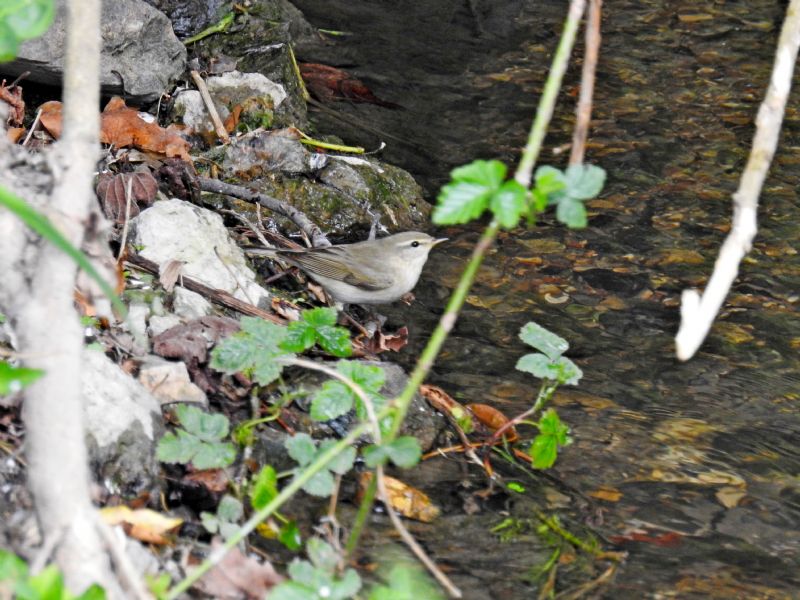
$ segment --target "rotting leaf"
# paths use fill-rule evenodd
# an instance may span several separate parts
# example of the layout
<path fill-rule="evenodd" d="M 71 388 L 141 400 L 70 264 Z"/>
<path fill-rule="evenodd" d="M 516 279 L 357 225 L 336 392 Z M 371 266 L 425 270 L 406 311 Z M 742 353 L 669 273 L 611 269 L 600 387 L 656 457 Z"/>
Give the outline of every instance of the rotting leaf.
<path fill-rule="evenodd" d="M 124 223 L 126 219 L 131 219 L 139 214 L 141 206 L 148 207 L 153 203 L 158 191 L 158 184 L 152 175 L 148 172 L 122 173 L 103 173 L 99 175 L 96 192 L 106 217 L 120 224 Z M 130 183 L 130 212 L 126 215 L 127 205 L 126 190 Z"/>
<path fill-rule="evenodd" d="M 493 431 L 496 431 L 507 424 L 509 420 L 507 416 L 497 409 L 486 404 L 478 403 L 467 404 L 467 408 L 473 414 L 478 421 Z M 504 439 L 510 442 L 516 440 L 518 436 L 514 427 L 512 425 L 503 435 Z"/>
<path fill-rule="evenodd" d="M 424 384 L 420 386 L 420 392 L 432 407 L 447 416 L 452 417 L 458 427 L 468 434 L 474 430 L 475 426 L 472 413 L 467 408 L 456 401 L 440 387 L 428 384 Z"/>
<path fill-rule="evenodd" d="M 183 523 L 183 519 L 165 516 L 152 510 L 143 508 L 133 510 L 126 506 L 105 507 L 100 510 L 101 519 L 109 525 L 122 525 L 128 535 L 143 542 L 162 545 L 172 542 L 168 534 Z"/>
<path fill-rule="evenodd" d="M 254 558 L 243 554 L 238 548 L 234 547 L 224 555 L 222 561 L 213 568 L 198 581 L 194 587 L 211 597 L 221 599 L 233 599 L 246 598 L 250 600 L 259 600 L 263 598 L 276 586 L 285 579 L 278 574 L 269 562 L 260 563 Z M 212 552 L 218 551 L 222 544 L 216 537 L 212 542 Z"/>
<path fill-rule="evenodd" d="M 395 511 L 402 516 L 424 522 L 431 522 L 439 516 L 440 511 L 425 493 L 394 478 L 384 475 L 384 479 L 390 504 Z M 359 478 L 359 494 L 363 494 L 374 475 L 370 472 L 363 472 Z"/>

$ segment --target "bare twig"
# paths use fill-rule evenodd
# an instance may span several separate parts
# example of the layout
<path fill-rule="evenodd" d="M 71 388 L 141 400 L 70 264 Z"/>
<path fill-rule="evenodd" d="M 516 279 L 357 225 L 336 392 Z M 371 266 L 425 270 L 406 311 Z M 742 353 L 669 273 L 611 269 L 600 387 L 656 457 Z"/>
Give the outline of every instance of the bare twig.
<path fill-rule="evenodd" d="M 178 284 L 187 289 L 195 292 L 218 304 L 247 315 L 259 317 L 280 325 L 286 325 L 287 321 L 273 314 L 241 300 L 224 291 L 207 286 L 189 277 L 180 276 Z M 125 258 L 125 262 L 134 267 L 145 271 L 157 276 L 159 275 L 159 269 L 157 264 L 137 254 L 129 253 Z"/>
<path fill-rule="evenodd" d="M 37 110 L 35 118 L 21 146 L 27 146 L 27 145 L 35 131 L 40 121 L 41 115 L 41 109 Z"/>
<path fill-rule="evenodd" d="M 230 138 L 220 118 L 209 92 L 204 80 L 196 70 L 191 70 L 190 75 L 198 89 L 209 113 L 211 119 L 218 137 L 225 143 L 229 142 Z"/>
<path fill-rule="evenodd" d="M 585 33 L 585 53 L 583 65 L 579 99 L 576 111 L 576 121 L 569 164 L 574 165 L 583 164 L 585 148 L 591 118 L 592 104 L 595 76 L 601 38 L 600 30 L 601 18 L 602 0 L 589 0 L 588 14 Z"/>
<path fill-rule="evenodd" d="M 240 186 L 225 183 L 215 179 L 199 177 L 198 181 L 201 191 L 223 194 L 251 202 L 257 203 L 274 212 L 282 215 L 290 219 L 304 232 L 311 238 L 314 247 L 322 247 L 332 245 L 320 228 L 309 219 L 303 212 L 280 200 L 248 189 Z"/>
<path fill-rule="evenodd" d="M 142 578 L 137 571 L 126 552 L 123 541 L 118 538 L 115 530 L 101 519 L 98 514 L 97 523 L 97 528 L 106 545 L 113 560 L 117 571 L 121 576 L 127 590 L 131 597 L 137 600 L 149 600 L 152 596 L 148 593 L 146 588 L 143 583 Z"/>
<path fill-rule="evenodd" d="M 704 340 L 730 288 L 738 274 L 739 264 L 750 248 L 757 231 L 757 217 L 758 199 L 778 142 L 782 122 L 800 44 L 800 0 L 790 0 L 780 36 L 769 87 L 756 119 L 756 130 L 750 155 L 737 191 L 733 196 L 734 204 L 732 228 L 722 246 L 709 282 L 702 296 L 695 290 L 685 290 L 682 295 L 681 324 L 675 339 L 677 358 L 685 361 L 692 357 Z"/>
<path fill-rule="evenodd" d="M 123 228 L 121 235 L 120 247 L 117 259 L 117 264 L 121 260 L 125 252 L 127 243 L 127 238 L 129 230 L 130 212 L 132 197 L 132 189 L 133 177 L 128 177 L 126 182 L 125 191 L 126 207 Z"/>

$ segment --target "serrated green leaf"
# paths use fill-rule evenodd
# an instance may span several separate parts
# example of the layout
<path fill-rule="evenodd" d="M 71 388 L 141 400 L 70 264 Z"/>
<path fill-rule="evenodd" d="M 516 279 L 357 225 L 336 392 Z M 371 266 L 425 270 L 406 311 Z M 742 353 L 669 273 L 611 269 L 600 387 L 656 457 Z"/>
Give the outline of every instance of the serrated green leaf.
<path fill-rule="evenodd" d="M 194 467 L 199 470 L 222 468 L 229 466 L 233 463 L 236 457 L 236 450 L 233 444 L 226 442 L 213 443 L 203 442 L 191 462 Z"/>
<path fill-rule="evenodd" d="M 252 484 L 250 491 L 251 506 L 256 510 L 260 510 L 275 498 L 278 494 L 277 479 L 277 474 L 274 468 L 270 465 L 265 465 L 259 472 Z"/>
<path fill-rule="evenodd" d="M 546 469 L 551 467 L 555 462 L 557 458 L 557 440 L 551 435 L 538 434 L 535 438 L 529 450 L 529 454 L 532 459 L 532 466 L 537 469 Z"/>
<path fill-rule="evenodd" d="M 247 337 L 239 334 L 235 334 L 218 342 L 211 354 L 210 366 L 219 371 L 229 374 L 245 371 L 252 364 L 253 347 Z"/>
<path fill-rule="evenodd" d="M 346 357 L 352 355 L 352 349 L 349 330 L 336 326 L 320 325 L 316 330 L 316 337 L 320 346 L 329 353 L 338 357 Z"/>
<path fill-rule="evenodd" d="M 540 433 L 554 436 L 558 444 L 563 446 L 569 444 L 569 427 L 561 421 L 559 416 L 555 410 L 550 407 L 542 416 L 537 424 L 539 429 Z"/>
<path fill-rule="evenodd" d="M 534 176 L 535 189 L 544 194 L 549 195 L 566 189 L 566 175 L 560 170 L 551 166 L 544 165 L 537 169 Z"/>
<path fill-rule="evenodd" d="M 400 436 L 387 446 L 389 456 L 393 463 L 399 467 L 404 468 L 408 468 L 417 464 L 421 458 L 422 452 L 419 442 L 414 436 Z"/>
<path fill-rule="evenodd" d="M 540 379 L 546 379 L 558 382 L 561 371 L 558 364 L 543 354 L 539 353 L 532 354 L 522 356 L 517 363 L 516 368 L 518 370 L 529 373 Z"/>
<path fill-rule="evenodd" d="M 55 565 L 50 564 L 37 574 L 28 578 L 27 583 L 37 594 L 35 598 L 43 600 L 60 600 L 64 595 L 64 589 L 63 576 Z"/>
<path fill-rule="evenodd" d="M 444 600 L 445 596 L 423 570 L 405 562 L 397 562 L 392 565 L 386 578 L 388 585 L 378 585 L 371 588 L 368 600 Z"/>
<path fill-rule="evenodd" d="M 527 190 L 520 184 L 513 180 L 508 180 L 490 198 L 489 207 L 497 220 L 504 228 L 509 229 L 518 225 L 520 219 L 527 209 Z"/>
<path fill-rule="evenodd" d="M 18 40 L 32 39 L 41 35 L 47 30 L 53 20 L 55 12 L 53 0 L 16 0 L 0 10 L 0 21 L 7 23 Z"/>
<path fill-rule="evenodd" d="M 354 463 L 356 456 L 356 450 L 353 446 L 348 446 L 334 457 L 326 466 L 326 468 L 338 474 L 342 475 L 350 470 Z M 337 443 L 336 440 L 328 439 L 321 442 L 319 448 L 319 453 L 326 451 L 331 447 Z"/>
<path fill-rule="evenodd" d="M 296 521 L 292 520 L 282 526 L 279 533 L 278 539 L 288 549 L 295 552 L 302 548 L 302 537 Z"/>
<path fill-rule="evenodd" d="M 208 512 L 200 512 L 201 523 L 208 532 L 212 534 L 216 534 L 219 530 L 220 521 L 215 514 Z"/>
<path fill-rule="evenodd" d="M 604 169 L 595 165 L 583 164 L 570 166 L 566 169 L 565 176 L 566 187 L 565 191 L 568 196 L 577 200 L 586 200 L 594 198 L 601 192 L 606 178 L 606 173 Z"/>
<path fill-rule="evenodd" d="M 272 589 L 269 594 L 269 600 L 320 600 L 312 588 L 295 581 L 288 581 L 280 584 Z"/>
<path fill-rule="evenodd" d="M 530 321 L 521 328 L 519 335 L 520 339 L 528 345 L 543 353 L 553 360 L 562 355 L 569 347 L 568 342 L 563 338 L 534 322 Z"/>
<path fill-rule="evenodd" d="M 337 568 L 339 560 L 338 553 L 325 541 L 317 537 L 311 537 L 306 544 L 306 552 L 312 564 L 316 567 L 328 573 L 334 573 Z"/>
<path fill-rule="evenodd" d="M 587 217 L 586 210 L 582 202 L 569 197 L 565 197 L 559 201 L 556 210 L 556 216 L 559 222 L 563 223 L 572 229 L 586 228 L 588 222 Z"/>
<path fill-rule="evenodd" d="M 385 373 L 381 367 L 372 365 L 368 365 L 355 361 L 340 360 L 337 364 L 337 371 L 352 380 L 362 388 L 368 394 L 373 393 L 377 394 L 383 386 L 385 381 Z"/>
<path fill-rule="evenodd" d="M 286 351 L 300 353 L 312 347 L 316 341 L 316 334 L 313 328 L 307 323 L 303 321 L 296 321 L 289 324 L 287 328 L 287 334 L 279 346 Z"/>
<path fill-rule="evenodd" d="M 500 161 L 488 161 L 478 160 L 451 171 L 451 182 L 441 189 L 432 217 L 433 222 L 439 224 L 452 224 L 465 223 L 477 218 L 485 211 L 493 194 L 500 188 L 506 173 L 506 167 Z"/>
<path fill-rule="evenodd" d="M 301 582 L 313 588 L 317 583 L 327 580 L 327 573 L 321 572 L 317 569 L 307 560 L 295 559 L 289 565 L 287 569 L 289 576 L 296 581 Z"/>
<path fill-rule="evenodd" d="M 363 458 L 366 465 L 370 468 L 376 468 L 377 466 L 386 464 L 389 458 L 389 453 L 388 448 L 384 445 L 371 445 L 363 449 Z"/>
<path fill-rule="evenodd" d="M 313 398 L 310 407 L 310 414 L 311 418 L 317 421 L 327 421 L 343 415 L 347 413 L 353 408 L 354 396 L 350 388 L 340 381 L 337 380 L 333 381 L 326 381 Z"/>
<path fill-rule="evenodd" d="M 312 495 L 320 497 L 328 497 L 333 493 L 335 482 L 333 476 L 330 471 L 322 470 L 313 475 L 304 485 L 302 489 Z"/>
<path fill-rule="evenodd" d="M 0 549 L 0 581 L 13 580 L 17 580 L 26 578 L 28 573 L 28 568 L 26 563 L 20 558 L 13 553 L 4 549 Z"/>
<path fill-rule="evenodd" d="M 333 308 L 321 307 L 309 310 L 306 310 L 301 313 L 301 319 L 316 329 L 323 326 L 335 326 L 337 322 L 338 316 L 337 310 Z"/>
<path fill-rule="evenodd" d="M 43 370 L 20 367 L 15 367 L 4 361 L 0 361 L 0 396 L 11 394 L 20 391 L 38 379 L 45 374 Z"/>
<path fill-rule="evenodd" d="M 582 370 L 572 361 L 569 358 L 561 356 L 554 363 L 554 365 L 557 370 L 557 380 L 560 384 L 577 385 L 579 382 L 583 375 Z"/>
<path fill-rule="evenodd" d="M 195 436 L 179 428 L 175 433 L 169 432 L 164 435 L 158 443 L 156 457 L 160 462 L 173 463 L 188 464 L 200 449 L 202 442 Z"/>
<path fill-rule="evenodd" d="M 317 451 L 316 445 L 311 437 L 305 433 L 298 433 L 293 436 L 289 437 L 285 440 L 284 444 L 290 457 L 302 467 L 310 463 L 316 457 Z"/>
<path fill-rule="evenodd" d="M 257 317 L 252 317 L 246 316 L 241 318 L 240 323 L 242 332 L 250 336 L 254 342 L 266 348 L 276 349 L 280 343 L 286 336 L 286 327 L 281 326 Z"/>
<path fill-rule="evenodd" d="M 330 600 L 345 600 L 354 597 L 360 589 L 362 584 L 359 576 L 354 569 L 347 569 L 340 580 L 335 581 L 331 589 Z"/>
<path fill-rule="evenodd" d="M 217 508 L 217 516 L 222 520 L 230 522 L 236 522 L 241 519 L 244 513 L 244 508 L 241 501 L 234 497 L 226 494 L 221 499 Z"/>
<path fill-rule="evenodd" d="M 265 386 L 277 379 L 282 372 L 284 365 L 277 360 L 277 354 L 265 354 L 258 355 L 255 361 L 251 372 L 253 379 L 260 385 Z M 289 359 L 293 356 L 289 354 L 282 354 L 280 355 Z"/>
<path fill-rule="evenodd" d="M 201 420 L 206 413 L 204 411 L 193 404 L 180 403 L 175 406 L 174 410 L 180 424 L 183 428 L 193 434 L 201 430 L 202 430 Z"/>
<path fill-rule="evenodd" d="M 195 428 L 187 424 L 181 423 L 189 432 L 194 434 L 203 441 L 212 442 L 218 442 L 229 434 L 229 421 L 227 417 L 221 414 L 215 414 L 199 411 L 201 415 L 199 422 L 199 427 Z"/>
<path fill-rule="evenodd" d="M 83 593 L 75 598 L 75 600 L 106 600 L 106 595 L 105 591 L 102 587 L 97 584 L 93 584 L 86 589 Z"/>

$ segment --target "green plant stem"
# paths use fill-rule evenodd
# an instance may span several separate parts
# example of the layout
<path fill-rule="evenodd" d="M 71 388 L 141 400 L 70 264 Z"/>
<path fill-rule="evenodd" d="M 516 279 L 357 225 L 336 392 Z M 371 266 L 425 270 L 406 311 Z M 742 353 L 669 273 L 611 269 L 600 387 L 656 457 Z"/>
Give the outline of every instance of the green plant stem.
<path fill-rule="evenodd" d="M 373 476 L 364 492 L 345 547 L 345 553 L 348 558 L 351 558 L 357 548 L 359 540 L 370 514 L 372 506 L 374 502 L 377 490 L 377 478 Z"/>
<path fill-rule="evenodd" d="M 174 600 L 187 590 L 208 571 L 221 561 L 225 554 L 239 543 L 263 521 L 270 516 L 292 496 L 302 488 L 313 476 L 370 428 L 372 424 L 364 422 L 356 426 L 349 434 L 323 453 L 292 480 L 271 502 L 255 513 L 219 548 L 175 586 L 164 595 L 164 600 Z M 384 418 L 389 412 L 388 408 L 378 413 L 378 418 Z"/>
<path fill-rule="evenodd" d="M 530 186 L 534 166 L 538 158 L 554 109 L 557 97 L 575 40 L 578 27 L 586 6 L 586 0 L 572 0 L 558 47 L 554 56 L 552 65 L 541 96 L 534 121 L 515 176 L 516 181 L 526 188 Z"/>

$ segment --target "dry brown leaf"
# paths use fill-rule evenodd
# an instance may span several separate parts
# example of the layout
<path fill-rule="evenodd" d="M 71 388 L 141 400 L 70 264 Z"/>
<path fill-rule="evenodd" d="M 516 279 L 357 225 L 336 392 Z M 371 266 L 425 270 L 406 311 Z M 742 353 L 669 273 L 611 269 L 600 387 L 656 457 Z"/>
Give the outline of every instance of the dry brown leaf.
<path fill-rule="evenodd" d="M 464 406 L 455 400 L 441 388 L 437 386 L 428 384 L 424 384 L 420 386 L 420 393 L 433 408 L 446 416 L 452 417 L 465 431 L 465 433 L 470 433 L 475 427 L 474 415 Z M 472 425 L 464 427 L 465 422 Z"/>
<path fill-rule="evenodd" d="M 6 120 L 6 124 L 12 126 L 22 126 L 24 118 L 25 103 L 22 98 L 22 88 L 17 85 L 10 87 L 5 84 L 5 79 L 0 84 L 0 101 L 4 101 L 9 107 L 8 115 Z"/>
<path fill-rule="evenodd" d="M 171 543 L 171 537 L 167 535 L 183 523 L 183 519 L 169 517 L 149 509 L 139 509 L 133 510 L 126 506 L 117 506 L 100 509 L 101 518 L 109 525 L 122 525 L 127 535 L 144 542 L 161 545 Z"/>
<path fill-rule="evenodd" d="M 180 260 L 170 259 L 159 265 L 159 282 L 167 292 L 172 292 L 177 281 L 181 274 L 181 270 L 186 263 Z"/>
<path fill-rule="evenodd" d="M 604 486 L 588 493 L 589 496 L 610 502 L 618 502 L 623 495 L 621 491 L 615 488 Z"/>
<path fill-rule="evenodd" d="M 206 469 L 193 472 L 185 475 L 183 479 L 192 483 L 201 485 L 212 492 L 221 493 L 227 490 L 230 481 L 226 472 L 224 469 Z"/>
<path fill-rule="evenodd" d="M 486 404 L 477 403 L 467 404 L 467 409 L 473 414 L 478 421 L 487 427 L 493 432 L 496 431 L 508 423 L 509 419 L 502 412 L 495 408 Z M 512 441 L 516 440 L 518 436 L 514 427 L 512 425 L 502 436 L 508 441 Z"/>
<path fill-rule="evenodd" d="M 440 512 L 439 508 L 435 506 L 427 495 L 423 492 L 406 484 L 399 480 L 385 475 L 384 480 L 391 505 L 394 510 L 402 516 L 424 522 L 430 522 L 439 516 Z M 363 495 L 373 476 L 372 472 L 363 472 L 359 478 L 359 495 Z"/>
<path fill-rule="evenodd" d="M 235 546 L 226 553 L 221 562 L 199 580 L 194 587 L 213 598 L 220 600 L 263 599 L 272 588 L 282 582 L 284 578 L 278 574 L 269 562 L 261 563 L 251 556 L 246 556 Z M 223 544 L 215 537 L 211 544 L 212 552 L 216 552 Z"/>
<path fill-rule="evenodd" d="M 153 203 L 158 191 L 158 184 L 149 172 L 137 172 L 135 173 L 103 173 L 98 178 L 96 193 L 99 198 L 105 214 L 109 219 L 121 224 L 125 222 L 126 218 L 127 205 L 126 190 L 130 184 L 130 212 L 127 218 L 132 218 L 139 215 L 141 205 L 148 207 Z"/>
<path fill-rule="evenodd" d="M 137 110 L 126 106 L 123 98 L 115 97 L 108 102 L 101 115 L 101 123 L 100 142 L 118 147 L 132 147 L 165 155 L 169 157 L 178 157 L 189 163 L 193 162 L 188 152 L 190 144 L 173 131 L 162 128 L 156 123 L 146 121 Z M 41 123 L 54 138 L 60 138 L 62 131 L 62 107 L 60 102 L 50 101 L 41 106 Z"/>

